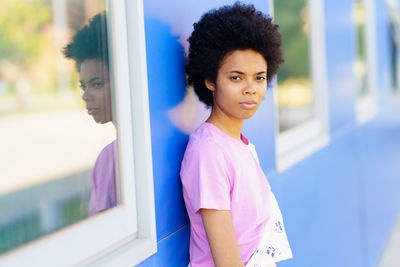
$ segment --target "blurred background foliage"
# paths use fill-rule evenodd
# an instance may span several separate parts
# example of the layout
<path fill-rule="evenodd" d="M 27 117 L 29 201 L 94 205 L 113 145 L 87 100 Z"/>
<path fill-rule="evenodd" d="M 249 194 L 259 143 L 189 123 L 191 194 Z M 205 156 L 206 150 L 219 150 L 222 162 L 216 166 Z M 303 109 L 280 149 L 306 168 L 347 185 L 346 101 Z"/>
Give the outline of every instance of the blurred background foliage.
<path fill-rule="evenodd" d="M 24 0 L 16 0 L 12 1 L 0 1 L 0 60 L 6 59 L 25 68 L 31 66 L 40 56 L 45 51 L 46 43 L 46 39 L 40 34 L 44 34 L 52 21 L 51 8 L 49 4 L 43 4 L 43 1 L 39 0 L 33 0 L 28 2 Z"/>
<path fill-rule="evenodd" d="M 17 114 L 21 112 L 43 112 L 53 110 L 75 109 L 82 107 L 83 103 L 80 99 L 81 93 L 78 86 L 78 75 L 74 68 L 73 62 L 64 59 L 61 53 L 61 47 L 57 43 L 60 30 L 54 25 L 53 4 L 51 0 L 1 0 L 0 5 L 0 116 Z M 70 36 L 65 35 L 72 35 L 73 29 L 64 29 L 65 46 Z M 71 5 L 77 5 L 75 1 L 71 1 Z M 84 22 L 78 19 L 77 21 Z M 82 9 L 82 2 L 80 8 Z"/>

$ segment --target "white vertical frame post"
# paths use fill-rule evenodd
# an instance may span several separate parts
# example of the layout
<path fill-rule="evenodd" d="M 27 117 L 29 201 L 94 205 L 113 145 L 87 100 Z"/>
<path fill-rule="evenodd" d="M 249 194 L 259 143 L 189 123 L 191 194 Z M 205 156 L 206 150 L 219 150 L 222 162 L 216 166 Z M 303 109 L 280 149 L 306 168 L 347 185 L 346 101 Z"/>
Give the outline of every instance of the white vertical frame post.
<path fill-rule="evenodd" d="M 141 215 L 138 219 L 139 229 L 139 238 L 145 237 L 148 238 L 156 242 L 155 229 L 154 193 L 153 186 L 152 158 L 151 149 L 151 140 L 149 102 L 148 89 L 146 57 L 145 30 L 144 23 L 143 4 L 142 0 L 136 1 L 126 0 L 126 11 L 129 16 L 127 16 L 129 53 L 130 75 L 130 85 L 132 92 L 131 98 L 133 123 L 136 127 L 133 135 L 135 155 L 135 163 L 141 166 L 136 169 L 136 184 L 141 186 L 137 190 L 136 195 L 139 203 L 137 207 Z M 148 152 L 143 155 L 143 151 Z"/>
<path fill-rule="evenodd" d="M 316 0 L 309 0 L 311 20 L 310 24 L 311 26 L 311 36 L 312 74 L 313 83 L 315 116 L 321 127 L 321 134 L 329 134 L 329 126 L 328 95 L 327 96 L 328 89 L 327 80 L 326 57 L 326 53 L 325 20 L 324 1 Z"/>
<path fill-rule="evenodd" d="M 130 99 L 131 95 L 129 73 L 129 63 L 125 54 L 128 52 L 126 19 L 125 14 L 125 3 L 122 1 L 109 1 L 109 11 L 108 24 L 109 40 L 111 44 L 111 53 L 110 68 L 112 83 L 115 89 L 116 119 L 116 123 L 118 138 L 118 158 L 119 180 L 117 180 L 119 187 L 119 198 L 121 202 L 121 206 L 126 209 L 126 213 L 131 215 L 130 219 L 134 224 L 134 232 L 137 233 L 137 221 L 135 191 L 135 170 L 136 164 L 134 161 L 134 148 L 132 134 L 134 130 L 132 119 L 132 109 Z"/>
<path fill-rule="evenodd" d="M 123 14 L 126 24 L 128 52 L 129 72 L 130 82 L 129 86 L 131 94 L 129 99 L 131 103 L 131 108 L 134 131 L 132 131 L 135 168 L 135 189 L 138 230 L 136 239 L 127 243 L 115 250 L 92 263 L 104 266 L 134 266 L 157 252 L 157 244 L 155 218 L 153 179 L 151 147 L 151 139 L 147 77 L 146 51 L 144 24 L 143 4 L 142 0 L 126 0 L 124 1 L 111 1 L 111 3 L 124 2 L 124 7 L 125 13 Z M 122 16 L 122 11 L 117 13 Z"/>

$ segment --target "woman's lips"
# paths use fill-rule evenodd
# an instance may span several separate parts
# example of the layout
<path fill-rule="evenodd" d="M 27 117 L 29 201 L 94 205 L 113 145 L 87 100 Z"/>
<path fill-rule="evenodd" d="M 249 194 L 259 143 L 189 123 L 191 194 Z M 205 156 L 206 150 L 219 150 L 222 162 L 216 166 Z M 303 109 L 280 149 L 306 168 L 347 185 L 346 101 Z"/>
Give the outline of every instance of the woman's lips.
<path fill-rule="evenodd" d="M 253 101 L 248 101 L 244 102 L 240 102 L 239 104 L 240 104 L 242 108 L 247 109 L 254 109 L 257 105 L 257 103 Z"/>
<path fill-rule="evenodd" d="M 98 112 L 100 110 L 97 108 L 87 108 L 88 114 L 91 115 L 92 115 Z"/>

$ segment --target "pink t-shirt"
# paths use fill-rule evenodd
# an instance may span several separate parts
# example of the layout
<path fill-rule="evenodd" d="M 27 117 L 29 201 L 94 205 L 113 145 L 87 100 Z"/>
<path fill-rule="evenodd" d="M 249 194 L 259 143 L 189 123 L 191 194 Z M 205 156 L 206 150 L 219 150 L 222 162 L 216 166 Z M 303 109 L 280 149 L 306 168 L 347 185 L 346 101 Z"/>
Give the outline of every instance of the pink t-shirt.
<path fill-rule="evenodd" d="M 93 183 L 93 187 L 90 199 L 89 210 L 89 215 L 91 216 L 99 212 L 113 207 L 117 205 L 116 178 L 116 164 L 115 159 L 116 141 L 114 141 L 105 147 L 100 153 L 96 161 L 93 171 L 92 181 Z"/>
<path fill-rule="evenodd" d="M 202 267 L 215 266 L 201 216 L 200 209 L 230 210 L 241 257 L 245 265 L 249 260 L 259 244 L 265 224 L 270 217 L 269 202 L 270 186 L 258 162 L 253 145 L 248 142 L 247 138 L 242 135 L 242 141 L 237 140 L 222 132 L 211 123 L 203 123 L 190 137 L 181 166 L 180 174 L 183 187 L 183 194 L 191 225 L 190 248 L 190 261 L 191 267 Z"/>

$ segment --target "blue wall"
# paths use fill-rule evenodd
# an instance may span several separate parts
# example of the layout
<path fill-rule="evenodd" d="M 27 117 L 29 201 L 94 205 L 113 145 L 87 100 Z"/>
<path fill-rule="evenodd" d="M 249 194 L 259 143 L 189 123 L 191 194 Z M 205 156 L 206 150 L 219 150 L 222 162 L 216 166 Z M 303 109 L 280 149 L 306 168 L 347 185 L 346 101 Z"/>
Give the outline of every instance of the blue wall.
<path fill-rule="evenodd" d="M 381 111 L 379 115 L 362 126 L 357 125 L 355 118 L 355 107 L 357 91 L 353 66 L 356 55 L 355 27 L 351 17 L 353 0 L 325 0 L 326 51 L 331 140 L 329 144 L 281 174 L 277 173 L 275 167 L 275 124 L 272 92 L 268 91 L 257 115 L 245 123 L 244 132 L 256 146 L 262 166 L 277 197 L 285 218 L 285 222 L 294 255 L 293 259 L 280 263 L 279 266 L 375 266 L 379 260 L 400 208 L 400 103 L 386 105 L 391 101 L 389 31 L 388 17 L 383 1 L 375 1 L 377 36 L 377 73 Z M 138 266 L 187 266 L 188 261 L 189 231 L 188 220 L 183 201 L 179 176 L 179 166 L 189 136 L 169 117 L 170 112 L 184 101 L 186 93 L 184 71 L 186 41 L 192 30 L 192 26 L 206 10 L 233 2 L 224 0 L 178 1 L 145 0 L 144 5 L 152 140 L 158 250 L 159 252 Z M 268 14 L 268 1 L 250 1 L 260 10 Z"/>

